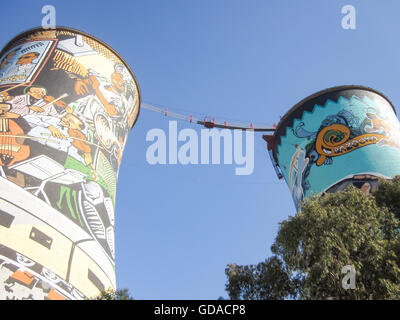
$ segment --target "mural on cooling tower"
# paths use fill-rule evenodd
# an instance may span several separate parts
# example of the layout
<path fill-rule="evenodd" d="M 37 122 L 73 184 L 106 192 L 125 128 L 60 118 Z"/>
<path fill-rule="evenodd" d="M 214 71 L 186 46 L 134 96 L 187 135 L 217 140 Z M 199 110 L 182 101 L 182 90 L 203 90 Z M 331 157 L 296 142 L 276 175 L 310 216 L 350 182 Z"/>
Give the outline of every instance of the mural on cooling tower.
<path fill-rule="evenodd" d="M 334 192 L 345 189 L 351 184 L 368 192 L 376 185 L 379 177 L 390 178 L 400 173 L 400 127 L 396 116 L 390 104 L 376 93 L 361 90 L 354 94 L 347 94 L 330 99 L 328 95 L 321 105 L 315 104 L 306 108 L 300 117 L 292 118 L 291 124 L 285 128 L 277 148 L 278 163 L 289 186 L 292 196 L 297 208 L 302 199 L 312 193 L 319 193 L 323 191 Z"/>
<path fill-rule="evenodd" d="M 30 32 L 13 42 L 0 58 L 0 299 L 80 299 L 97 295 L 102 290 L 115 286 L 114 242 L 114 212 L 117 177 L 123 150 L 130 130 L 136 119 L 139 108 L 139 93 L 135 80 L 119 58 L 102 44 L 90 37 L 65 29 L 47 31 L 39 30 Z"/>

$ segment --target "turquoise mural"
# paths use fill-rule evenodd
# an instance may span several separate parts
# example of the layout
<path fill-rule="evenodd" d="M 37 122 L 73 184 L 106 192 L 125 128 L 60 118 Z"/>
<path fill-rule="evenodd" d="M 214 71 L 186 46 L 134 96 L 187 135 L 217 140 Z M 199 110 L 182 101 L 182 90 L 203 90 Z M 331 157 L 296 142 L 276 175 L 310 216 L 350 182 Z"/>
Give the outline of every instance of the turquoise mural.
<path fill-rule="evenodd" d="M 358 90 L 356 94 L 335 95 L 335 99 L 326 98 L 325 103 L 309 106 L 299 115 L 297 107 L 297 117 L 288 117 L 282 122 L 292 122 L 285 127 L 275 148 L 275 154 L 296 206 L 298 208 L 302 200 L 313 193 L 334 192 L 341 190 L 352 184 L 368 192 L 375 186 L 379 178 L 390 178 L 400 173 L 400 125 L 391 104 L 376 93 L 369 91 Z"/>

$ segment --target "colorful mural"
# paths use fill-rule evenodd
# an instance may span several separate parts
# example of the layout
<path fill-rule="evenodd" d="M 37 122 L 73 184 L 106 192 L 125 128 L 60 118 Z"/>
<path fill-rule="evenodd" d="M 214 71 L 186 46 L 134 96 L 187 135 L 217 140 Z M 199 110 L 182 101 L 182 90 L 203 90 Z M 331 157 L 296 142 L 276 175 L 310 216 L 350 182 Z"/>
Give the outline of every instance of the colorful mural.
<path fill-rule="evenodd" d="M 379 177 L 388 179 L 400 173 L 400 126 L 392 105 L 384 96 L 372 89 L 355 86 L 348 86 L 329 89 L 316 94 L 302 101 L 286 114 L 278 126 L 274 137 L 275 141 L 274 155 L 289 187 L 297 209 L 302 200 L 313 193 L 317 194 L 324 191 L 329 192 L 336 192 L 352 185 L 369 192 L 376 185 Z"/>
<path fill-rule="evenodd" d="M 2 51 L 0 57 L 0 292 L 0 299 L 82 299 L 95 296 L 102 290 L 115 287 L 114 211 L 118 173 L 122 155 L 129 133 L 137 118 L 140 104 L 140 97 L 137 83 L 131 70 L 113 50 L 100 41 L 82 32 L 66 28 L 51 30 L 34 29 L 16 37 Z"/>

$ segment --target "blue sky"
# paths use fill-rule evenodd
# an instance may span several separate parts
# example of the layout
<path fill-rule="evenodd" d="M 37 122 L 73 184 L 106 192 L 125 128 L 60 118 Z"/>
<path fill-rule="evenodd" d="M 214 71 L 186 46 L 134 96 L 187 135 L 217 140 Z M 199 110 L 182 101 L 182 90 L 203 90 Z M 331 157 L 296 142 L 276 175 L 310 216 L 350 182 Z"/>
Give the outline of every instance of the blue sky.
<path fill-rule="evenodd" d="M 2 12 L 0 41 L 1 47 L 19 33 L 41 24 L 41 7 L 46 4 L 55 5 L 58 25 L 72 27 L 92 34 L 116 49 L 134 71 L 140 86 L 143 102 L 168 107 L 171 111 L 206 114 L 221 118 L 241 120 L 257 123 L 275 123 L 295 104 L 312 93 L 335 85 L 356 84 L 369 86 L 384 93 L 397 108 L 400 102 L 399 80 L 400 66 L 400 41 L 396 36 L 400 26 L 398 15 L 400 4 L 397 0 L 296 1 L 292 0 L 260 1 L 219 0 L 189 1 L 177 0 L 107 1 L 9 1 L 2 3 Z M 268 257 L 281 220 L 296 213 L 286 182 L 277 180 L 260 133 L 255 135 L 255 167 L 252 176 L 235 176 L 235 165 L 149 165 L 146 161 L 146 150 L 150 144 L 144 140 L 149 129 L 158 128 L 168 131 L 168 120 L 155 113 L 142 109 L 138 121 L 130 134 L 120 170 L 116 209 L 116 270 L 118 288 L 128 288 L 136 299 L 216 299 L 221 296 L 226 297 L 224 268 L 228 263 L 255 264 Z M 341 26 L 341 8 L 349 3 L 356 8 L 356 30 L 344 30 Z M 199 132 L 201 127 L 178 121 L 178 129 L 193 128 Z"/>

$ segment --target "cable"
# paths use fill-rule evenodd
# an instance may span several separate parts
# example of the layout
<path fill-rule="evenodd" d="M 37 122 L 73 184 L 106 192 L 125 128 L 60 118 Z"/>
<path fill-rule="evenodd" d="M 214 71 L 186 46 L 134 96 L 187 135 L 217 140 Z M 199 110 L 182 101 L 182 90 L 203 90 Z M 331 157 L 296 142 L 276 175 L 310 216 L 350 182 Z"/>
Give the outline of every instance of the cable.
<path fill-rule="evenodd" d="M 204 119 L 199 119 L 194 117 L 192 112 L 189 117 L 178 113 L 170 112 L 167 107 L 165 109 L 146 103 L 142 103 L 141 107 L 148 110 L 159 113 L 162 115 L 178 119 L 184 121 L 201 125 L 207 128 L 215 128 L 213 127 L 219 128 L 235 130 L 234 129 L 244 130 L 248 130 L 270 132 L 274 132 L 276 127 L 275 125 L 271 126 L 272 125 L 257 125 L 250 122 L 250 126 L 242 125 L 239 123 L 229 123 L 225 120 L 223 123 L 219 122 L 215 122 L 215 119 L 211 117 L 205 116 Z"/>

